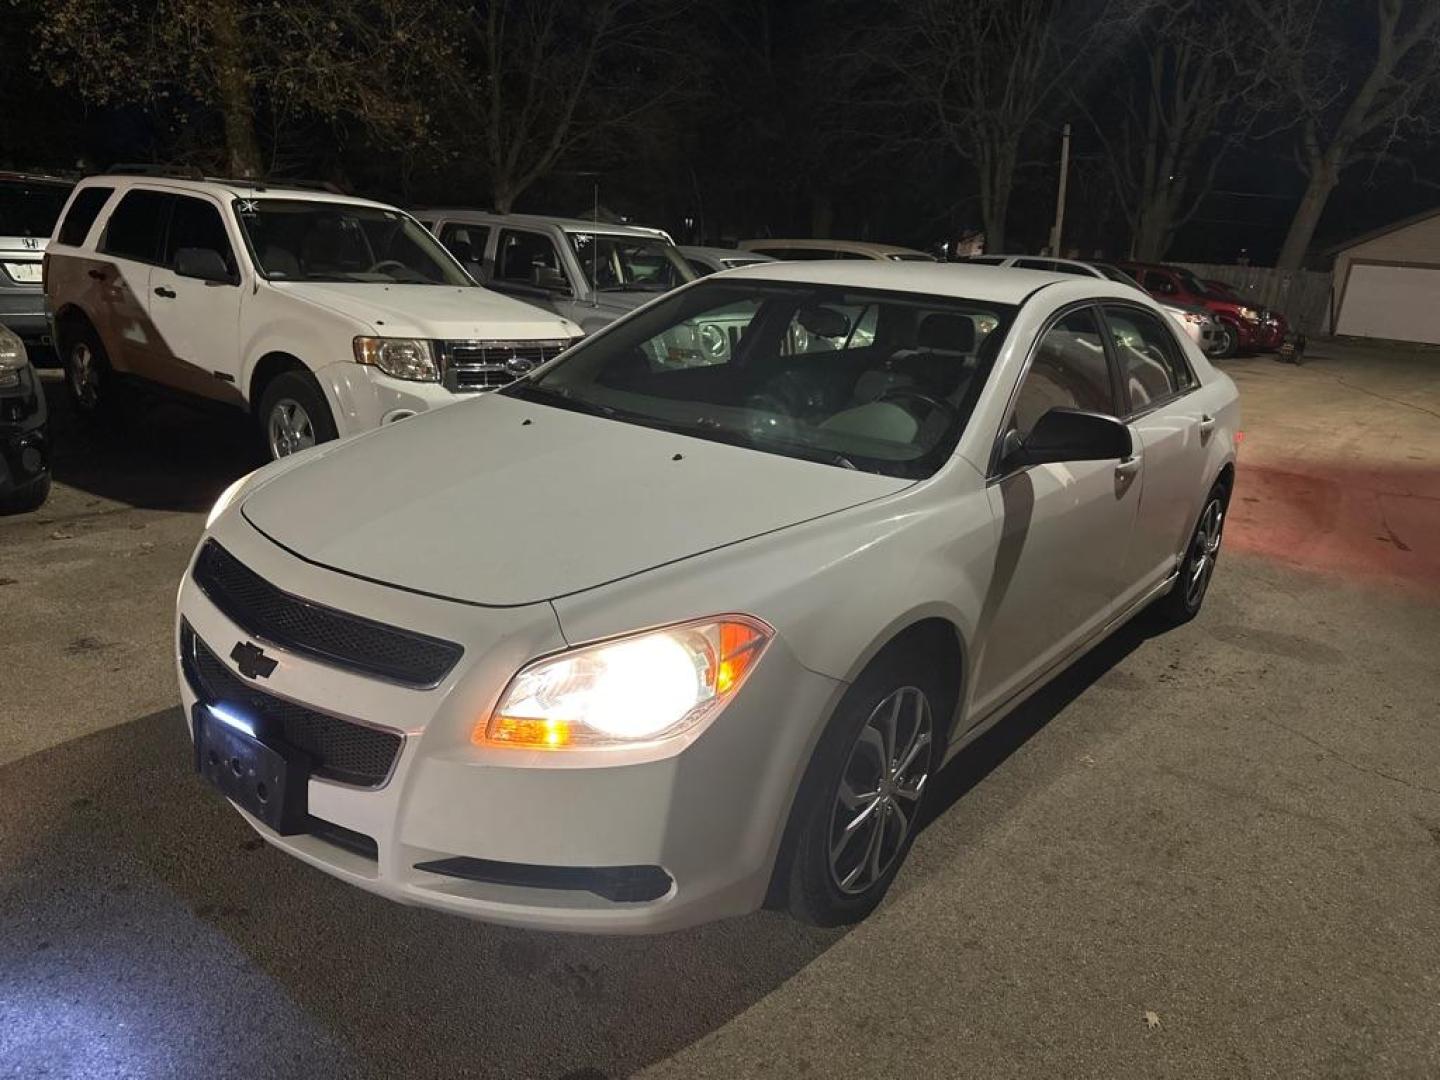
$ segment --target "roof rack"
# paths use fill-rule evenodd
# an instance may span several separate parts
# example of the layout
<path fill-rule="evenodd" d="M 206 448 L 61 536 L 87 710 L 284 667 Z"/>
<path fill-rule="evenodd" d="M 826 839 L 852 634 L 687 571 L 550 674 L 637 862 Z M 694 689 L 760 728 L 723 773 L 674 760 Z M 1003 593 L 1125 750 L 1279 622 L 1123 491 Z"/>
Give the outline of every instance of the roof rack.
<path fill-rule="evenodd" d="M 135 175 L 209 182 L 251 188 L 257 191 L 264 191 L 270 188 L 324 191 L 332 194 L 345 195 L 350 194 L 332 182 L 280 177 L 241 178 L 207 175 L 197 167 L 127 163 L 114 164 L 106 171 L 110 174 Z"/>

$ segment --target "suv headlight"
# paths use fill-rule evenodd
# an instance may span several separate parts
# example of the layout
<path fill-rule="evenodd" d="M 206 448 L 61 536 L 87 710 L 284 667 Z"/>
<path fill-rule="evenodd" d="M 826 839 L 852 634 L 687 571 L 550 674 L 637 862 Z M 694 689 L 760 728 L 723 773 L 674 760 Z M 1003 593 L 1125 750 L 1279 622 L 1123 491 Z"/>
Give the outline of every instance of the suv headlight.
<path fill-rule="evenodd" d="M 471 738 L 475 743 L 544 750 L 618 748 L 673 738 L 714 717 L 736 693 L 774 635 L 771 627 L 748 616 L 732 615 L 680 624 L 577 648 L 529 663 L 512 679 L 488 720 L 477 724 Z"/>
<path fill-rule="evenodd" d="M 414 381 L 439 382 L 439 373 L 431 342 L 424 339 L 356 337 L 353 342 L 355 362 L 374 367 L 396 378 Z"/>

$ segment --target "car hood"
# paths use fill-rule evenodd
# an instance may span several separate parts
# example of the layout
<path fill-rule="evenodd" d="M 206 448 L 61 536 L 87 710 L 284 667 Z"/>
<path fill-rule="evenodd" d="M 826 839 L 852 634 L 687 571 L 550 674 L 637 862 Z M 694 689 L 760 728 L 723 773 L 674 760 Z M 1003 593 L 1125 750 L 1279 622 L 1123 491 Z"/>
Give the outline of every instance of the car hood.
<path fill-rule="evenodd" d="M 483 288 L 429 285 L 279 281 L 271 283 L 287 294 L 327 308 L 369 325 L 378 336 L 481 340 L 525 340 L 570 338 L 581 333 L 575 324 L 556 315 Z"/>
<path fill-rule="evenodd" d="M 911 482 L 698 439 L 492 394 L 446 407 L 359 438 L 263 484 L 240 504 L 243 516 L 258 530 L 304 559 L 351 575 L 440 597 L 484 605 L 517 606 L 567 595 L 897 492 Z"/>

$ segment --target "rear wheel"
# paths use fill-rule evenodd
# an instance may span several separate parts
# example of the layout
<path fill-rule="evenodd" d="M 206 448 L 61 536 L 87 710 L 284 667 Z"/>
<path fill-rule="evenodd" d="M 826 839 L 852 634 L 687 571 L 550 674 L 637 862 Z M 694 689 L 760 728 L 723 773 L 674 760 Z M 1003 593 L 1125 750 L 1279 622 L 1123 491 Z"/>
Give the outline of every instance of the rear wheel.
<path fill-rule="evenodd" d="M 107 421 L 113 419 L 117 413 L 114 375 L 105 349 L 94 329 L 86 323 L 70 326 L 63 335 L 61 345 L 68 394 L 78 416 L 85 422 Z"/>
<path fill-rule="evenodd" d="M 337 429 L 323 392 L 313 376 L 306 372 L 286 371 L 272 379 L 262 394 L 258 416 L 264 448 L 270 460 L 276 460 L 337 437 Z"/>
<path fill-rule="evenodd" d="M 941 689 L 937 678 L 916 666 L 890 662 L 868 673 L 848 692 L 817 747 L 798 799 L 796 813 L 800 815 L 789 869 L 788 906 L 797 919 L 817 925 L 841 925 L 861 920 L 880 903 L 908 854 L 918 826 L 927 785 L 941 758 Z"/>
<path fill-rule="evenodd" d="M 1229 493 L 1218 484 L 1208 495 L 1175 582 L 1168 594 L 1155 603 L 1153 613 L 1164 623 L 1172 626 L 1183 624 L 1197 615 L 1204 601 L 1219 556 Z"/>

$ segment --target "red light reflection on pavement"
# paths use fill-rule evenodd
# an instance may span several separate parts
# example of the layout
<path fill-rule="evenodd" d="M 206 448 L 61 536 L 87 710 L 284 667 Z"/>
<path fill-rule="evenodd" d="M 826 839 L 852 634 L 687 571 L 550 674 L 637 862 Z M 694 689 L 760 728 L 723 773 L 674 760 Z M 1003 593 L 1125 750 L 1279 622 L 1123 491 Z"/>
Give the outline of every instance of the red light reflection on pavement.
<path fill-rule="evenodd" d="M 1301 463 L 1281 461 L 1251 464 L 1241 460 L 1226 527 L 1226 546 L 1309 570 L 1354 579 L 1388 579 L 1391 583 L 1440 601 L 1440 470 L 1432 468 L 1369 467 L 1310 461 Z"/>

